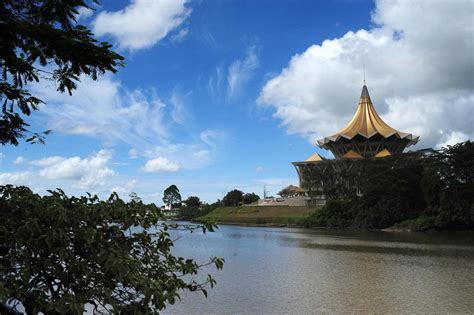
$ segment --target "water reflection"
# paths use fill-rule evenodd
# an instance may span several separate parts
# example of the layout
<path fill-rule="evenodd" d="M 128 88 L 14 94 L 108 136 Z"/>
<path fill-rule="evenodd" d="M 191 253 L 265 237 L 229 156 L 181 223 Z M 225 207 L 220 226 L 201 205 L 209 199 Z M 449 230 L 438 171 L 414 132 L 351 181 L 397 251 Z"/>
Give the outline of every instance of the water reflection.
<path fill-rule="evenodd" d="M 342 313 L 469 313 L 474 310 L 474 235 L 470 233 L 442 233 L 428 234 L 355 231 L 312 230 L 221 226 L 218 232 L 204 235 L 197 233 L 190 234 L 180 233 L 181 239 L 176 246 L 176 253 L 203 261 L 213 255 L 222 256 L 227 260 L 222 272 L 211 271 L 219 283 L 206 300 L 200 294 L 184 294 L 182 302 L 169 307 L 164 313 L 223 314 L 233 314 Z"/>

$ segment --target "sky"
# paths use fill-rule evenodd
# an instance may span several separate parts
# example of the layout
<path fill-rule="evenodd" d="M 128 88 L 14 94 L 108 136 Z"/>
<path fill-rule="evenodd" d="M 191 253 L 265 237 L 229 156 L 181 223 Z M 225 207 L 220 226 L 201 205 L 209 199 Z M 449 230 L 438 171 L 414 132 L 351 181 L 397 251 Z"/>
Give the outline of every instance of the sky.
<path fill-rule="evenodd" d="M 420 141 L 412 150 L 443 146 L 474 138 L 474 0 L 382 0 L 378 1 L 348 0 L 311 1 L 269 0 L 208 1 L 192 0 L 147 0 L 101 1 L 95 10 L 82 10 L 76 20 L 90 28 L 98 39 L 112 43 L 115 50 L 125 57 L 125 65 L 115 74 L 105 74 L 97 82 L 83 76 L 78 88 L 71 96 L 57 92 L 53 82 L 32 83 L 27 87 L 47 103 L 28 119 L 33 131 L 52 130 L 44 145 L 22 143 L 18 146 L 0 146 L 0 184 L 27 185 L 34 191 L 44 195 L 48 189 L 62 188 L 68 194 L 79 195 L 89 192 L 104 198 L 114 191 L 124 198 L 134 191 L 145 201 L 160 204 L 164 189 L 173 184 L 177 185 L 183 198 L 195 195 L 208 202 L 214 202 L 234 188 L 263 195 L 264 187 L 271 196 L 289 184 L 298 184 L 297 174 L 290 162 L 304 160 L 316 152 L 331 158 L 331 153 L 315 146 L 316 140 L 341 130 L 354 114 L 363 83 L 363 67 L 371 98 L 379 114 L 394 128 L 420 136 Z"/>

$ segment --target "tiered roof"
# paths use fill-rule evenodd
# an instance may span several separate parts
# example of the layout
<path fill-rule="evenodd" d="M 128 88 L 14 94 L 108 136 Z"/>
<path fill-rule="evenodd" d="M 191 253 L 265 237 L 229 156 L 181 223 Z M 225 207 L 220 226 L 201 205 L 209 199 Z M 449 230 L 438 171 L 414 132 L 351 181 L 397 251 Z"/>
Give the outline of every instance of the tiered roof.
<path fill-rule="evenodd" d="M 328 149 L 327 144 L 331 142 L 337 142 L 339 139 L 344 138 L 350 140 L 359 135 L 368 139 L 378 134 L 386 138 L 388 138 L 395 135 L 397 138 L 409 140 L 407 147 L 418 142 L 419 137 L 409 133 L 401 132 L 393 128 L 383 121 L 383 120 L 377 113 L 373 105 L 366 85 L 364 85 L 362 91 L 356 112 L 351 121 L 339 132 L 331 136 L 318 140 L 318 145 L 322 148 Z"/>

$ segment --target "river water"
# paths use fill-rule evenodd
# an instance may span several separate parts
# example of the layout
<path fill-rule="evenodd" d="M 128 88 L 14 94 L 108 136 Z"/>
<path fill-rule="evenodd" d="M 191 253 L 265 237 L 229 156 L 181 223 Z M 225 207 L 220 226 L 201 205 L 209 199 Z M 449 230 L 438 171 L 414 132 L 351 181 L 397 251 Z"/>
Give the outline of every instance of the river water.
<path fill-rule="evenodd" d="M 209 271 L 217 281 L 216 288 L 210 289 L 207 300 L 201 293 L 182 293 L 182 301 L 167 307 L 164 314 L 260 314 L 369 313 L 474 313 L 474 233 L 410 233 L 336 230 L 311 230 L 305 229 L 220 226 L 218 232 L 205 234 L 199 233 L 176 232 L 181 237 L 176 243 L 175 253 L 185 257 L 204 261 L 211 256 L 222 256 L 226 261 L 223 270 L 205 269 L 204 275 Z"/>

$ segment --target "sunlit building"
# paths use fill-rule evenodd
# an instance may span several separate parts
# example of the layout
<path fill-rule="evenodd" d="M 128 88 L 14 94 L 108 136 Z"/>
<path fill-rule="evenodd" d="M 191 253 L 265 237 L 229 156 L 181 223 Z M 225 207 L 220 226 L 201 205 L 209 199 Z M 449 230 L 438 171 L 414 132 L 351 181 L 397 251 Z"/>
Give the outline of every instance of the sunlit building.
<path fill-rule="evenodd" d="M 367 87 L 364 84 L 355 115 L 341 131 L 317 141 L 318 147 L 331 151 L 336 160 L 326 159 L 315 153 L 306 160 L 299 162 L 292 162 L 296 169 L 299 177 L 300 187 L 304 189 L 309 193 L 316 196 L 315 200 L 325 200 L 324 193 L 325 187 L 338 185 L 352 189 L 358 190 L 358 179 L 343 177 L 346 170 L 354 167 L 353 160 L 366 160 L 402 154 L 404 149 L 418 142 L 419 137 L 409 133 L 399 131 L 387 124 L 377 113 L 370 97 Z"/>

